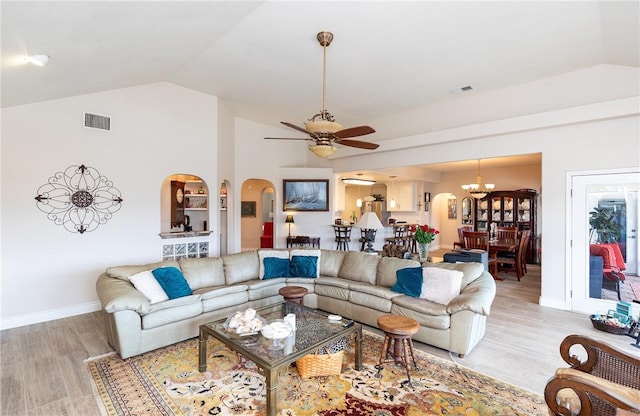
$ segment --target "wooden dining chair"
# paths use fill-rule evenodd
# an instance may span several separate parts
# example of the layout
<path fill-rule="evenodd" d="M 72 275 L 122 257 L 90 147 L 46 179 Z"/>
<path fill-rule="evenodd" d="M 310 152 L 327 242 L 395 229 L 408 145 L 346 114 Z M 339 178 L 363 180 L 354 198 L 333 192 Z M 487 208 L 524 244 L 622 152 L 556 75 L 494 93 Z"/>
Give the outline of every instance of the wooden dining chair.
<path fill-rule="evenodd" d="M 517 240 L 518 232 L 518 227 L 496 227 L 495 238 L 499 240 Z"/>
<path fill-rule="evenodd" d="M 518 281 L 520 281 L 522 276 L 524 275 L 522 262 L 527 257 L 522 255 L 522 253 L 526 248 L 527 243 L 530 235 L 530 230 L 524 230 L 521 234 L 519 242 L 514 256 L 505 256 L 498 253 L 496 257 L 496 261 L 500 270 L 501 270 L 499 266 L 505 264 L 513 266 L 509 269 L 515 271 Z"/>
<path fill-rule="evenodd" d="M 457 241 L 453 243 L 454 249 L 457 247 L 461 247 L 459 248 L 464 249 L 466 248 L 464 244 L 463 231 L 473 231 L 473 227 L 471 226 L 462 226 L 457 229 L 458 235 L 458 241 Z"/>
<path fill-rule="evenodd" d="M 495 279 L 498 280 L 498 272 L 496 258 L 496 253 L 492 253 L 490 249 L 490 237 L 489 232 L 485 232 L 463 231 L 463 241 L 465 245 L 465 249 L 479 249 L 487 251 L 488 255 L 488 265 L 490 272 Z"/>

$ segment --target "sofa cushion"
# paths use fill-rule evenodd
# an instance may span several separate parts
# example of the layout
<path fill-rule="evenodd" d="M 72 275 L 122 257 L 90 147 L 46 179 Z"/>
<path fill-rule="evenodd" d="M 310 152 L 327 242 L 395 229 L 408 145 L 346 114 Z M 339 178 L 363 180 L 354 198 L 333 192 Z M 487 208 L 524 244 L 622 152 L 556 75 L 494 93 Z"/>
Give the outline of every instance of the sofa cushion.
<path fill-rule="evenodd" d="M 163 267 L 152 270 L 152 273 L 169 298 L 170 299 L 174 299 L 185 296 L 191 295 L 192 291 L 181 272 L 178 268 L 172 267 Z"/>
<path fill-rule="evenodd" d="M 482 275 L 484 271 L 484 267 L 482 263 L 466 262 L 468 263 L 446 263 L 424 263 L 422 267 L 432 267 L 450 270 L 455 270 L 463 272 L 463 277 L 461 283 L 461 290 L 465 288 L 468 284 L 472 282 Z"/>
<path fill-rule="evenodd" d="M 399 269 L 410 267 L 419 267 L 420 265 L 419 261 L 403 259 L 392 257 L 382 257 L 378 263 L 376 274 L 376 285 L 390 288 L 397 282 L 396 273 Z"/>
<path fill-rule="evenodd" d="M 320 273 L 320 267 L 319 267 L 321 255 L 321 250 L 317 249 L 294 249 L 290 251 L 290 260 L 294 260 L 294 257 L 308 257 L 308 259 L 299 258 L 296 264 L 296 272 L 292 271 L 292 276 L 299 277 L 319 277 Z M 307 276 L 308 272 L 312 272 L 315 271 L 315 276 Z M 312 268 L 311 262 L 315 262 L 315 270 L 309 269 Z M 303 274 L 295 274 L 299 272 Z"/>
<path fill-rule="evenodd" d="M 344 251 L 331 250 L 321 249 L 320 266 L 320 275 L 330 277 L 337 277 L 341 266 L 343 262 L 346 252 Z"/>
<path fill-rule="evenodd" d="M 397 270 L 396 275 L 397 281 L 391 288 L 392 291 L 414 297 L 420 297 L 423 283 L 423 271 L 422 267 L 413 267 L 409 268 L 405 268 Z"/>
<path fill-rule="evenodd" d="M 301 256 L 295 255 L 291 257 L 290 266 L 290 275 L 294 277 L 313 278 L 318 278 L 318 258 L 315 256 Z"/>
<path fill-rule="evenodd" d="M 205 257 L 201 258 L 183 258 L 179 260 L 180 269 L 192 290 L 200 289 L 204 287 L 221 286 L 225 284 L 224 269 L 222 259 L 218 257 Z"/>
<path fill-rule="evenodd" d="M 192 295 L 170 300 L 152 305 L 150 312 L 142 317 L 142 329 L 149 329 L 190 318 L 197 316 L 202 314 L 203 308 L 201 301 L 200 296 L 196 295 Z"/>
<path fill-rule="evenodd" d="M 258 253 L 254 250 L 247 251 L 226 255 L 222 257 L 224 266 L 225 280 L 227 285 L 244 282 L 254 279 L 258 279 L 259 275 L 260 263 Z"/>
<path fill-rule="evenodd" d="M 268 257 L 263 259 L 263 264 L 264 272 L 261 276 L 261 279 L 269 279 L 283 277 L 291 277 L 291 267 L 290 260 L 287 258 Z"/>
<path fill-rule="evenodd" d="M 338 274 L 338 277 L 345 279 L 367 283 L 374 285 L 376 281 L 376 276 L 377 268 L 380 257 L 362 252 L 351 251 L 346 253 L 344 260 Z"/>
<path fill-rule="evenodd" d="M 203 300 L 210 299 L 218 297 L 222 297 L 231 293 L 246 292 L 249 286 L 246 285 L 235 285 L 231 286 L 224 286 L 201 288 L 193 291 L 193 294 L 199 294 Z"/>
<path fill-rule="evenodd" d="M 270 259 L 274 258 L 283 259 L 289 259 L 289 250 L 258 250 L 259 264 L 259 278 L 263 279 L 265 275 L 265 265 L 264 263 L 265 259 Z M 281 275 L 276 277 L 282 277 Z"/>
<path fill-rule="evenodd" d="M 168 300 L 168 296 L 154 276 L 151 270 L 147 270 L 133 275 L 129 277 L 130 281 L 138 291 L 142 292 L 149 301 L 152 304 Z"/>
<path fill-rule="evenodd" d="M 422 268 L 422 280 L 421 291 L 419 297 L 425 299 L 444 305 L 448 305 L 450 301 L 457 297 L 460 293 L 461 281 L 463 276 L 463 272 L 455 270 L 449 270 L 441 268 Z"/>
<path fill-rule="evenodd" d="M 174 260 L 167 260 L 165 261 L 141 265 L 132 265 L 116 266 L 107 268 L 106 272 L 110 277 L 117 278 L 122 280 L 129 281 L 129 277 L 133 275 L 147 270 L 151 270 L 162 267 L 174 267 L 179 268 L 178 262 Z"/>

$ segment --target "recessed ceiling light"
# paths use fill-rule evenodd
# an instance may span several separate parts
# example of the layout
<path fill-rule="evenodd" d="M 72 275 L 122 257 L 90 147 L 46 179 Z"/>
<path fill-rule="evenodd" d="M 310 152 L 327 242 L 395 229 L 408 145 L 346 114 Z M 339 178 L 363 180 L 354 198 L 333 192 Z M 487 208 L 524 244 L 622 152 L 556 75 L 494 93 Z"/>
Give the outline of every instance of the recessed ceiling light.
<path fill-rule="evenodd" d="M 49 60 L 50 56 L 43 54 L 38 54 L 34 55 L 26 56 L 23 58 L 25 62 L 28 62 L 38 66 L 43 66 L 47 64 Z"/>

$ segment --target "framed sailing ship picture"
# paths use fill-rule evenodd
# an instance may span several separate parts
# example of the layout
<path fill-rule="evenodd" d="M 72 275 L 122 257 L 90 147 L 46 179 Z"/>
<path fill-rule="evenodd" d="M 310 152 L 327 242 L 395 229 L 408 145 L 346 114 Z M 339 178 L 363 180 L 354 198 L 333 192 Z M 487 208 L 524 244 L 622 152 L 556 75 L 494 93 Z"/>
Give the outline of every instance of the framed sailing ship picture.
<path fill-rule="evenodd" d="M 283 211 L 329 211 L 329 180 L 305 180 L 283 179 Z"/>

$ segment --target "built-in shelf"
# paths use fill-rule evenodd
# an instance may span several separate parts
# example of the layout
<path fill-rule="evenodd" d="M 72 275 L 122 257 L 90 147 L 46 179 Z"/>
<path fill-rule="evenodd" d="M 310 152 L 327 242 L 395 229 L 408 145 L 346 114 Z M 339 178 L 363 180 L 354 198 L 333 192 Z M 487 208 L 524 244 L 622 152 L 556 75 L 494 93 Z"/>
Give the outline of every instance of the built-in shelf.
<path fill-rule="evenodd" d="M 190 232 L 174 232 L 160 233 L 159 236 L 163 239 L 178 238 L 199 237 L 203 236 L 207 236 L 211 234 L 211 231 L 192 231 Z"/>

